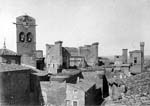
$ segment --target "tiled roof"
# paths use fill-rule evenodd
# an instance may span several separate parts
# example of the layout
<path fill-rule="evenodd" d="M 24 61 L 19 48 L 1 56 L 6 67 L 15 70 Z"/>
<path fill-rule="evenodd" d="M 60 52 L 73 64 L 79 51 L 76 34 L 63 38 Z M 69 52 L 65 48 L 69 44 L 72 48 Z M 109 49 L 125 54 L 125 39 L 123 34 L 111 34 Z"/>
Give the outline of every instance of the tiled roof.
<path fill-rule="evenodd" d="M 94 83 L 96 82 L 88 81 L 83 79 L 79 79 L 81 80 L 75 84 L 68 84 L 70 85 L 77 88 L 82 90 L 86 92 L 87 91 L 96 84 Z"/>
<path fill-rule="evenodd" d="M 0 55 L 13 55 L 11 56 L 19 55 L 17 53 L 11 50 L 4 48 L 2 49 L 0 49 Z"/>
<path fill-rule="evenodd" d="M 63 75 L 67 75 L 70 76 L 79 74 L 80 73 L 82 72 L 80 70 L 68 69 L 64 69 L 62 73 L 54 74 L 55 75 L 61 75 L 59 76 Z"/>
<path fill-rule="evenodd" d="M 40 81 L 41 90 L 45 92 L 47 96 L 47 102 L 51 104 L 53 104 L 53 106 L 63 106 L 60 104 L 64 103 L 66 96 L 66 94 L 65 83 L 51 83 L 48 81 L 49 82 L 45 81 Z"/>
<path fill-rule="evenodd" d="M 29 70 L 30 68 L 19 65 L 15 64 L 10 64 L 0 63 L 0 72 L 6 72 L 10 71 L 23 70 Z"/>

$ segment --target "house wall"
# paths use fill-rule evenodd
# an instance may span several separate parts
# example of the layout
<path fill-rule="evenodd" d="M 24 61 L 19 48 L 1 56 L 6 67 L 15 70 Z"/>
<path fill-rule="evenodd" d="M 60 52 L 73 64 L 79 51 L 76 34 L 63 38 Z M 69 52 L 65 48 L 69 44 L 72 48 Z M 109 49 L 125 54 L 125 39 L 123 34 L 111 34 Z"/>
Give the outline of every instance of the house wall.
<path fill-rule="evenodd" d="M 14 104 L 12 105 L 21 104 L 28 105 L 30 100 L 30 76 L 28 72 L 21 72 L 16 71 L 12 72 L 1 72 L 0 75 L 1 76 L 0 79 L 1 85 L 0 83 L 1 87 L 0 85 L 1 88 L 0 97 L 1 100 L 0 100 L 2 104 L 8 104 L 6 105 Z"/>
<path fill-rule="evenodd" d="M 39 84 L 39 80 L 37 76 L 33 75 L 32 75 L 30 70 L 21 70 L 17 71 L 14 71 L 0 72 L 0 104 L 4 105 L 23 106 L 21 105 L 29 106 L 33 105 L 40 106 L 39 94 L 40 96 L 41 94 L 41 92 Z"/>
<path fill-rule="evenodd" d="M 96 96 L 97 91 L 96 93 L 96 89 L 95 85 L 93 86 L 89 89 L 89 90 L 85 92 L 85 106 L 89 106 L 96 105 L 96 100 L 94 99 L 98 96 Z M 99 96 L 101 96 L 100 94 Z"/>
<path fill-rule="evenodd" d="M 4 63 L 13 64 L 20 64 L 21 62 L 21 57 L 19 56 L 14 56 L 4 55 L 0 57 L 0 62 Z"/>
<path fill-rule="evenodd" d="M 41 97 L 40 97 L 42 101 L 43 101 L 42 106 L 44 105 L 51 106 L 66 106 L 65 103 L 66 93 L 65 84 L 63 83 L 51 83 L 48 81 L 41 81 L 40 83 L 41 93 L 42 91 Z"/>
<path fill-rule="evenodd" d="M 77 88 L 70 86 L 72 85 L 67 84 L 66 87 L 66 106 L 73 106 L 73 101 L 77 101 L 77 106 L 85 106 L 85 92 L 84 91 Z"/>

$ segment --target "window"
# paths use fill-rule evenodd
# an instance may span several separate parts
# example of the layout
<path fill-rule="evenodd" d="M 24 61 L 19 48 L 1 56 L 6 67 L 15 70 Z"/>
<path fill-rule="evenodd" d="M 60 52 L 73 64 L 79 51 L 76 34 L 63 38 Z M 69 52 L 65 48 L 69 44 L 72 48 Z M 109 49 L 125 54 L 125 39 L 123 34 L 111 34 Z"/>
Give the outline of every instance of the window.
<path fill-rule="evenodd" d="M 116 58 L 119 58 L 119 56 L 116 56 Z"/>
<path fill-rule="evenodd" d="M 76 99 L 77 97 L 77 90 L 74 90 L 73 93 L 74 98 Z"/>
<path fill-rule="evenodd" d="M 25 40 L 25 36 L 24 32 L 20 32 L 19 36 L 19 40 L 20 42 L 24 42 Z"/>
<path fill-rule="evenodd" d="M 134 57 L 134 64 L 138 63 L 137 62 L 137 57 Z"/>
<path fill-rule="evenodd" d="M 66 100 L 66 106 L 70 106 L 71 104 L 70 100 Z"/>
<path fill-rule="evenodd" d="M 73 101 L 73 106 L 78 106 L 77 103 L 77 101 Z"/>
<path fill-rule="evenodd" d="M 77 92 L 77 90 L 74 90 L 73 93 L 76 94 Z"/>
<path fill-rule="evenodd" d="M 31 32 L 28 32 L 27 35 L 27 42 L 31 42 L 32 40 L 32 36 Z"/>

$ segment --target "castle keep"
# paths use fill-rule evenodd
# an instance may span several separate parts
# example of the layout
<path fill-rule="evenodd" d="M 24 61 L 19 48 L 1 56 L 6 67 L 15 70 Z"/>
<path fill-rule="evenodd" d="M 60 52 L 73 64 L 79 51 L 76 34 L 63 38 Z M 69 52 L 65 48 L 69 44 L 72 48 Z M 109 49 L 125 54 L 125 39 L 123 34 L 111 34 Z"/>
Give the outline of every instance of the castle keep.
<path fill-rule="evenodd" d="M 82 67 L 86 65 L 93 66 L 97 64 L 98 58 L 98 47 L 99 43 L 98 42 L 94 43 L 91 45 L 86 45 L 82 47 L 77 48 L 73 47 L 62 47 L 62 43 L 63 43 L 62 41 L 58 41 L 53 45 L 46 44 L 46 66 L 49 73 L 55 73 L 55 74 L 59 72 L 59 69 L 63 68 L 67 68 L 75 66 L 76 67 L 82 66 L 80 67 Z"/>

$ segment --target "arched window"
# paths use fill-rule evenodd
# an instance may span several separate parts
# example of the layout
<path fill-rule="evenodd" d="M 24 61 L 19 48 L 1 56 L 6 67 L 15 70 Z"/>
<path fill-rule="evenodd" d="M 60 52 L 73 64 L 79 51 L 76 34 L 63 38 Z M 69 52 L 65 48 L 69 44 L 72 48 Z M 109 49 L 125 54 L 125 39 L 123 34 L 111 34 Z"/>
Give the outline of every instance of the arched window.
<path fill-rule="evenodd" d="M 19 36 L 19 40 L 20 42 L 24 42 L 25 40 L 25 36 L 24 32 L 20 32 Z"/>
<path fill-rule="evenodd" d="M 31 42 L 32 40 L 32 36 L 31 32 L 28 32 L 27 35 L 27 42 Z"/>

